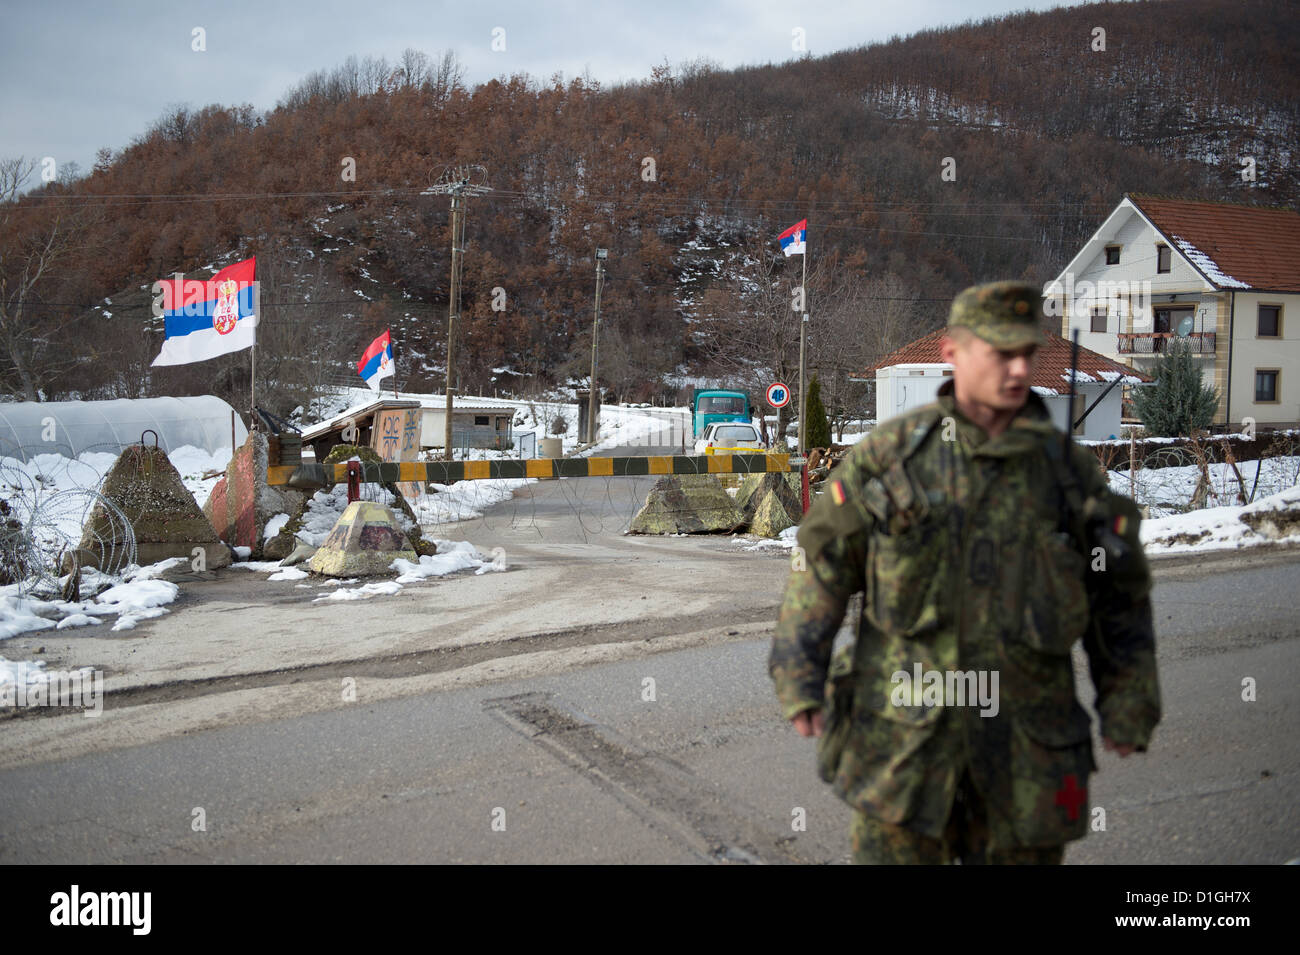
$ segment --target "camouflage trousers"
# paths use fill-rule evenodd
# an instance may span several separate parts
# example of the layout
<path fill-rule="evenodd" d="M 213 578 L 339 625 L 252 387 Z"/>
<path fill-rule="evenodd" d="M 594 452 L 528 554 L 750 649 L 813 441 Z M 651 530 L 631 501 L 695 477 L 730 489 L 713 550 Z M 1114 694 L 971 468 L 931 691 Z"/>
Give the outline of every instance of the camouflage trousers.
<path fill-rule="evenodd" d="M 1064 846 L 1021 848 L 989 851 L 986 806 L 971 781 L 969 774 L 964 774 L 942 839 L 935 839 L 900 826 L 886 823 L 855 810 L 852 825 L 853 864 L 886 865 L 932 865 L 960 863 L 964 865 L 1060 865 L 1064 854 Z"/>

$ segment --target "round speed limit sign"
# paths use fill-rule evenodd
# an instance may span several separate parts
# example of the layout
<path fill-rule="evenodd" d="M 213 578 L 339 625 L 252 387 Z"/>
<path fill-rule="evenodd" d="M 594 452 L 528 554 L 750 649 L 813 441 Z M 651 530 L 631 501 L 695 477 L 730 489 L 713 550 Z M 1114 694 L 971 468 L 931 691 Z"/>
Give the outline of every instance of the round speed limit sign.
<path fill-rule="evenodd" d="M 789 387 L 785 384 L 780 382 L 776 382 L 768 386 L 766 393 L 766 399 L 769 405 L 775 409 L 779 409 L 790 403 L 791 395 Z"/>

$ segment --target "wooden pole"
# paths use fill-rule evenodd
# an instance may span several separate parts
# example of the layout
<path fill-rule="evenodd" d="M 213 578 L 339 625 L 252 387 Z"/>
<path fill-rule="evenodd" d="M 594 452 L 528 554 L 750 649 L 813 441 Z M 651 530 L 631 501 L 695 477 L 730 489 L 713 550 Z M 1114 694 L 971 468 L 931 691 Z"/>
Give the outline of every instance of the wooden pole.
<path fill-rule="evenodd" d="M 592 351 L 592 361 L 588 413 L 588 427 L 587 440 L 589 444 L 595 444 L 597 439 L 596 416 L 596 388 L 597 372 L 598 338 L 601 292 L 603 280 L 603 260 L 598 258 L 596 264 L 597 268 Z"/>

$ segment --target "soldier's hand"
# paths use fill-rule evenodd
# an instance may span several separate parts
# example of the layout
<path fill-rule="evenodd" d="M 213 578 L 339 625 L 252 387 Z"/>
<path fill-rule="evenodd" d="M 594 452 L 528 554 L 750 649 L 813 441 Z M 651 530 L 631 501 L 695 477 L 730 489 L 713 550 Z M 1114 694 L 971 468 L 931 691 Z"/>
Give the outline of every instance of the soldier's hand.
<path fill-rule="evenodd" d="M 805 738 L 821 736 L 825 725 L 825 715 L 821 709 L 812 709 L 800 712 L 791 719 L 792 724 L 800 735 Z"/>
<path fill-rule="evenodd" d="M 1116 744 L 1108 738 L 1103 738 L 1103 746 L 1106 750 L 1115 752 L 1122 758 L 1127 756 L 1135 751 L 1135 747 L 1131 744 Z"/>

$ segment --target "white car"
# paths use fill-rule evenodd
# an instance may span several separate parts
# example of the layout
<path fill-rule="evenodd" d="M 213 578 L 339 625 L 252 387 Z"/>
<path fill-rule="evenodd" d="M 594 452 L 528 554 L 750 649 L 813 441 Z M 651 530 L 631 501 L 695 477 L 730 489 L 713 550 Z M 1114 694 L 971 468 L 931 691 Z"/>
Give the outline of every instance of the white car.
<path fill-rule="evenodd" d="M 717 453 L 725 453 L 763 451 L 764 447 L 757 429 L 754 425 L 742 422 L 717 422 L 708 424 L 694 446 L 694 452 L 698 455 L 707 455 Z"/>

